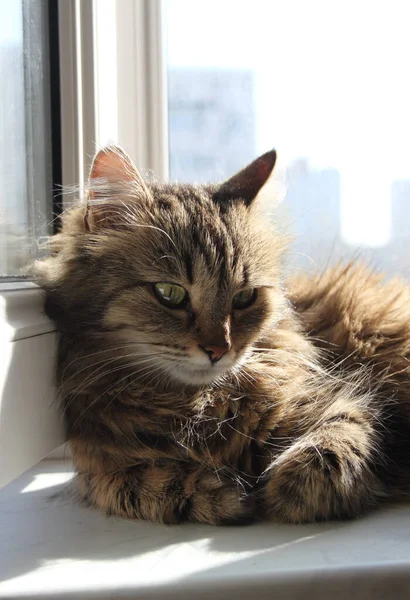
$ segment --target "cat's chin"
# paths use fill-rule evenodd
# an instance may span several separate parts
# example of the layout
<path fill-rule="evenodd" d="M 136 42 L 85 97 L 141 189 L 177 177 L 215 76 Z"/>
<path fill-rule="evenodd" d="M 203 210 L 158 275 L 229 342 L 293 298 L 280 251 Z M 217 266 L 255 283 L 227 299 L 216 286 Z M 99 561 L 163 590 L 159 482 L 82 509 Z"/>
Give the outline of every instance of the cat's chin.
<path fill-rule="evenodd" d="M 226 375 L 232 371 L 237 371 L 245 362 L 249 356 L 251 349 L 240 352 L 235 352 L 230 356 L 223 357 L 221 361 L 211 366 L 199 364 L 195 362 L 188 361 L 183 363 L 175 364 L 168 368 L 167 372 L 174 382 L 186 386 L 193 386 L 195 387 L 214 384 L 223 379 Z"/>
<path fill-rule="evenodd" d="M 222 378 L 231 369 L 227 367 L 218 367 L 216 365 L 211 368 L 182 368 L 180 367 L 173 369 L 171 374 L 173 379 L 179 383 L 190 386 L 199 386 L 212 384 Z"/>

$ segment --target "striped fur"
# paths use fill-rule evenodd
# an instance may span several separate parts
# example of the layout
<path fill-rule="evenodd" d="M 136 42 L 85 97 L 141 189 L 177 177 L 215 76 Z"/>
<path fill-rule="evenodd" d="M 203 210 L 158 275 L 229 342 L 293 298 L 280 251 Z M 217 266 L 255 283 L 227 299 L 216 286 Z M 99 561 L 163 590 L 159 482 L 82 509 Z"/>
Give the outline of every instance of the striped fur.
<path fill-rule="evenodd" d="M 89 208 L 77 204 L 64 215 L 62 232 L 52 239 L 52 256 L 36 265 L 37 277 L 46 292 L 46 313 L 56 321 L 60 334 L 57 374 L 58 388 L 67 435 L 77 472 L 77 490 L 83 501 L 110 514 L 165 523 L 193 521 L 215 524 L 240 523 L 259 518 L 298 522 L 353 517 L 387 499 L 406 497 L 409 491 L 410 315 L 408 288 L 396 280 L 387 285 L 360 265 L 333 269 L 318 278 L 299 277 L 287 283 L 283 279 L 282 257 L 287 241 L 277 228 L 268 226 L 253 200 L 271 172 L 275 157 L 261 158 L 222 186 L 145 184 L 126 155 L 118 149 L 109 149 L 97 156 L 98 178 L 92 179 Z M 190 310 L 172 310 L 161 305 L 152 292 L 152 282 L 176 282 L 190 292 Z M 221 339 L 229 339 L 229 352 L 213 366 L 198 348 L 202 339 Z M 256 302 L 244 310 L 231 310 L 232 296 L 242 289 L 258 288 Z M 116 162 L 115 177 L 105 169 L 113 156 Z"/>

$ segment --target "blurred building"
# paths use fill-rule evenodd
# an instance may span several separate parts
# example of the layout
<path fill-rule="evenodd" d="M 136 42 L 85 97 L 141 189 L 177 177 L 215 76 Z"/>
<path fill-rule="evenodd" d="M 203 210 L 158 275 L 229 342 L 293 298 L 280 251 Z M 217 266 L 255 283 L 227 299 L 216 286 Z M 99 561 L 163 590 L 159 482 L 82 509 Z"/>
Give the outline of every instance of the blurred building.
<path fill-rule="evenodd" d="M 174 68 L 169 71 L 170 174 L 173 180 L 198 182 L 223 181 L 256 157 L 257 116 L 255 112 L 254 89 L 254 74 L 251 70 L 198 69 Z M 397 181 L 392 183 L 391 194 L 391 203 L 393 230 L 391 243 L 379 248 L 360 247 L 346 244 L 341 238 L 341 173 L 336 169 L 314 169 L 306 158 L 301 157 L 288 166 L 286 180 L 286 197 L 279 211 L 279 218 L 283 220 L 285 229 L 294 237 L 288 256 L 288 264 L 313 272 L 337 261 L 347 261 L 361 258 L 377 269 L 384 270 L 388 273 L 401 272 L 405 277 L 410 278 L 410 181 Z M 363 227 L 372 226 L 368 223 L 363 223 Z"/>
<path fill-rule="evenodd" d="M 220 181 L 232 175 L 255 157 L 256 150 L 255 137 L 254 77 L 251 70 L 191 69 L 170 69 L 168 83 L 170 142 L 170 173 L 173 180 L 203 182 Z"/>

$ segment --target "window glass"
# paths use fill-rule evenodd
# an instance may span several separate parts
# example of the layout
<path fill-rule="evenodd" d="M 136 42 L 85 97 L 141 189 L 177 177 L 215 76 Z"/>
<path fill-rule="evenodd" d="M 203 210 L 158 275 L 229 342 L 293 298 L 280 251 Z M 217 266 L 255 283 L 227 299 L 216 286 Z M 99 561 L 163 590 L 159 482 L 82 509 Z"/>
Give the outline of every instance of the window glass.
<path fill-rule="evenodd" d="M 52 192 L 51 141 L 48 27 L 47 2 L 40 0 L 0 0 L 0 79 L 2 83 L 0 91 L 0 277 L 22 277 L 26 272 L 26 267 L 38 254 L 41 242 L 52 229 Z"/>
<path fill-rule="evenodd" d="M 307 269 L 325 266 L 330 261 L 364 255 L 375 267 L 409 276 L 410 208 L 410 85 L 407 75 L 410 40 L 408 33 L 408 1 L 377 2 L 349 0 L 334 2 L 326 0 L 253 0 L 167 0 L 166 7 L 169 104 L 170 170 L 172 179 L 195 181 L 223 180 L 256 156 L 273 147 L 278 150 L 277 186 L 286 193 L 280 211 L 282 220 L 296 239 L 288 259 Z"/>

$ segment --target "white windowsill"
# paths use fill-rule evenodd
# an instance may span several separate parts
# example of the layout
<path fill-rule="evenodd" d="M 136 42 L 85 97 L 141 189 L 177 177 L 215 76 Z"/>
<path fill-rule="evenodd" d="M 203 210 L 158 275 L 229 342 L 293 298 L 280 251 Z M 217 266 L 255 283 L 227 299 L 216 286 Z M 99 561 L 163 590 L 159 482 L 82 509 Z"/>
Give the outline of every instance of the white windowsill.
<path fill-rule="evenodd" d="M 66 495 L 61 495 L 72 476 L 72 466 L 68 460 L 45 460 L 0 491 L 0 535 L 3 542 L 0 548 L 0 598 L 28 599 L 32 597 L 54 599 L 156 598 L 162 600 L 243 599 L 344 600 L 350 598 L 356 600 L 408 600 L 410 587 L 410 506 L 384 508 L 355 521 L 296 526 L 264 523 L 245 527 L 216 527 L 201 525 L 164 526 L 105 517 L 96 511 L 77 505 Z"/>
<path fill-rule="evenodd" d="M 1 352 L 0 371 L 0 488 L 35 464 L 64 441 L 62 430 L 61 418 L 55 399 L 54 376 L 57 335 L 55 325 L 44 313 L 44 292 L 32 282 L 18 281 L 10 283 L 0 283 L 0 348 Z"/>
<path fill-rule="evenodd" d="M 44 302 L 44 293 L 38 286 L 31 282 L 19 281 L 21 282 L 4 283 L 0 283 L 0 340 L 1 342 L 18 340 L 55 331 L 55 326 L 53 322 L 48 319 L 44 312 L 43 306 Z"/>

